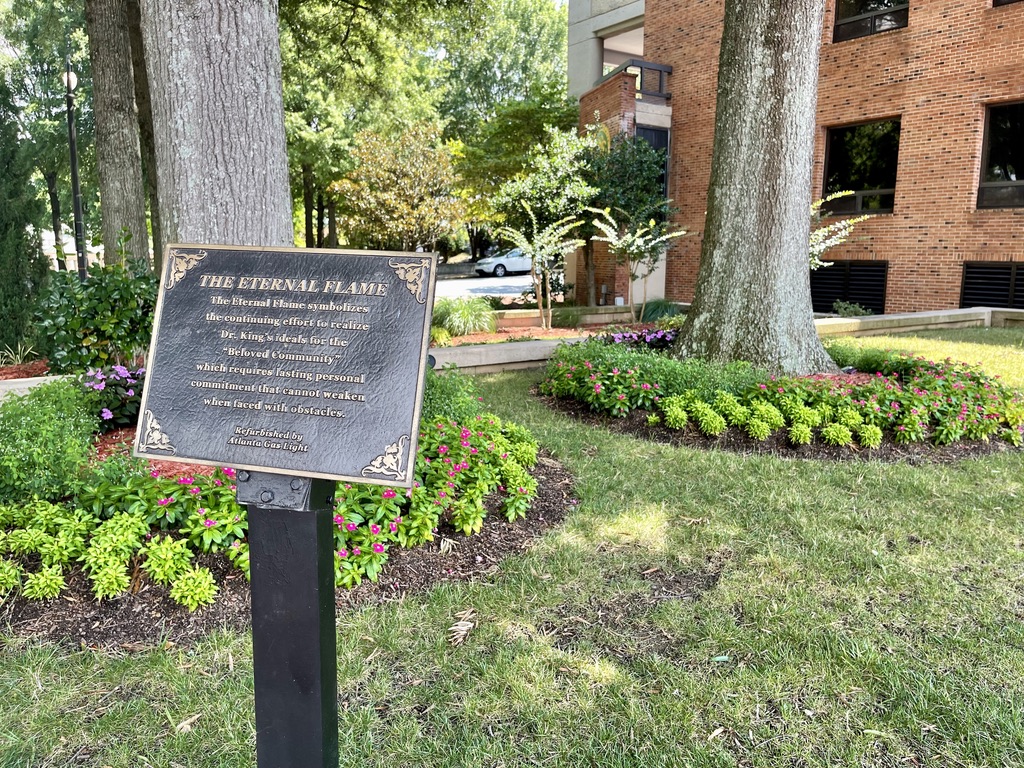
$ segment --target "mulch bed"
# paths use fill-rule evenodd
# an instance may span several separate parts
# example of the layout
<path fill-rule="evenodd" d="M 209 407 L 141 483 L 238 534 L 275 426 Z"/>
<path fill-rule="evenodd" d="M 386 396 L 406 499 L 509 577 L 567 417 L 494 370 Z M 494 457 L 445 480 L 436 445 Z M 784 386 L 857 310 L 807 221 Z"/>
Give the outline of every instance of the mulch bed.
<path fill-rule="evenodd" d="M 886 436 L 878 449 L 868 449 L 858 446 L 830 446 L 816 439 L 811 445 L 797 446 L 790 444 L 784 431 L 778 431 L 764 441 L 757 441 L 739 429 L 731 428 L 715 438 L 705 435 L 692 423 L 682 430 L 671 429 L 661 424 L 652 425 L 648 423 L 649 411 L 636 410 L 619 419 L 592 412 L 587 405 L 571 398 L 557 398 L 539 395 L 535 396 L 551 408 L 587 424 L 605 428 L 613 432 L 651 441 L 710 450 L 723 450 L 748 455 L 770 454 L 785 458 L 812 459 L 834 461 L 876 461 L 892 463 L 903 462 L 911 464 L 946 463 L 1011 451 L 1021 451 L 1003 440 L 979 441 L 962 441 L 953 445 L 937 446 L 930 443 L 897 444 Z"/>
<path fill-rule="evenodd" d="M 25 378 L 32 378 L 44 376 L 48 375 L 48 364 L 46 360 L 38 360 L 23 364 L 0 367 L 0 380 L 11 380 Z"/>
<path fill-rule="evenodd" d="M 98 603 L 93 597 L 87 577 L 77 565 L 65 574 L 66 586 L 60 597 L 49 601 L 27 600 L 19 594 L 0 600 L 0 627 L 6 635 L 75 647 L 127 651 L 190 645 L 215 630 L 247 631 L 251 625 L 249 584 L 223 555 L 197 555 L 193 562 L 210 568 L 220 589 L 215 603 L 192 613 L 169 598 L 169 590 L 143 578 L 136 563 L 130 592 Z M 560 523 L 575 504 L 573 479 L 561 464 L 542 453 L 532 473 L 538 482 L 538 494 L 526 518 L 509 523 L 498 510 L 497 499 L 490 499 L 488 517 L 481 533 L 467 537 L 443 523 L 434 542 L 410 550 L 392 547 L 378 583 L 366 582 L 351 590 L 338 590 L 335 601 L 339 612 L 354 610 L 364 606 L 394 602 L 427 590 L 440 583 L 484 579 L 498 573 L 502 559 L 525 549 L 547 529 Z M 98 442 L 101 456 L 119 452 L 133 439 L 133 429 L 113 431 Z M 213 469 L 197 464 L 153 463 L 165 475 L 208 473 Z"/>

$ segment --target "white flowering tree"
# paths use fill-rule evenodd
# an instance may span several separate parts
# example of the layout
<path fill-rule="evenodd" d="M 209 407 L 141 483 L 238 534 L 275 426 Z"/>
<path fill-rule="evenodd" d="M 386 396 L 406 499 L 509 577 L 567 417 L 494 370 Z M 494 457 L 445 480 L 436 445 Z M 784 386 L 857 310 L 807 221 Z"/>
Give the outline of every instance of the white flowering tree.
<path fill-rule="evenodd" d="M 542 328 L 550 328 L 552 310 L 551 273 L 563 267 L 565 257 L 583 245 L 584 241 L 573 234 L 584 222 L 572 216 L 565 217 L 539 228 L 536 216 L 531 206 L 523 200 L 523 205 L 529 224 L 529 232 L 507 226 L 500 227 L 495 230 L 496 236 L 509 242 L 521 251 L 523 255 L 531 259 L 531 275 L 538 304 Z"/>
<path fill-rule="evenodd" d="M 812 228 L 809 241 L 809 264 L 811 270 L 831 266 L 831 262 L 823 261 L 822 256 L 829 250 L 845 242 L 852 233 L 855 225 L 867 219 L 867 215 L 843 219 L 827 224 L 821 224 L 828 214 L 822 211 L 823 206 L 836 199 L 852 195 L 853 191 L 841 191 L 829 195 L 823 199 L 815 201 L 811 206 L 811 224 Z"/>
<path fill-rule="evenodd" d="M 640 316 L 641 320 L 647 304 L 647 291 L 646 278 L 653 273 L 663 256 L 670 240 L 686 234 L 686 230 L 674 229 L 667 219 L 660 222 L 653 218 L 645 222 L 628 224 L 628 218 L 623 217 L 624 224 L 620 225 L 608 210 L 588 209 L 598 215 L 591 222 L 600 233 L 591 239 L 607 243 L 609 250 L 619 263 L 627 266 L 630 277 L 627 287 L 626 301 L 629 306 L 632 320 L 637 320 L 632 294 L 632 286 L 634 281 L 643 279 L 643 298 Z"/>

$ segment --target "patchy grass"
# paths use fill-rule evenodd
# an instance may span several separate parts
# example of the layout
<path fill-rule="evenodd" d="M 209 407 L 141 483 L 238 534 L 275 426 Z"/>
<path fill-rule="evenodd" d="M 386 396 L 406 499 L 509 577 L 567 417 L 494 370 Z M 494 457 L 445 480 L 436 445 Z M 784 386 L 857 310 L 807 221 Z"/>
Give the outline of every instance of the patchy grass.
<path fill-rule="evenodd" d="M 338 616 L 341 765 L 394 766 L 669 766 L 1024 765 L 1024 457 L 1016 452 L 953 465 L 917 466 L 783 460 L 650 444 L 571 422 L 528 397 L 534 374 L 506 374 L 482 380 L 486 402 L 497 412 L 522 423 L 577 474 L 580 506 L 567 523 L 484 582 L 440 585 L 429 594 Z M 224 767 L 253 765 L 252 667 L 248 639 L 222 634 L 193 649 L 169 649 L 118 655 L 15 644 L 0 651 L 0 766 Z M 1023 337 L 985 334 L 955 343 L 917 336 L 893 341 L 912 352 L 977 361 L 1012 382 Z M 447 629 L 466 608 L 475 608 L 478 624 L 459 647 L 447 644 Z"/>

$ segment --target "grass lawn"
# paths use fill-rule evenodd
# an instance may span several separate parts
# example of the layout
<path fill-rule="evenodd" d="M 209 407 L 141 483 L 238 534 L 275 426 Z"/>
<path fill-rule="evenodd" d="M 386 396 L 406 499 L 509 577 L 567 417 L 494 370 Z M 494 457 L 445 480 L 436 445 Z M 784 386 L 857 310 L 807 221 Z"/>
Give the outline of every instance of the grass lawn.
<path fill-rule="evenodd" d="M 584 427 L 550 411 L 527 395 L 538 373 L 489 376 L 480 383 L 492 409 L 527 426 L 578 478 L 579 507 L 567 522 L 483 583 L 442 585 L 427 595 L 339 616 L 340 737 L 343 766 L 829 766 L 1024 766 L 1024 454 L 1018 452 L 944 466 L 824 463 L 708 452 L 651 444 Z M 252 665 L 248 637 L 221 635 L 193 648 L 106 655 L 17 642 L 0 651 L 0 766 L 225 767 L 253 765 Z M 976 361 L 1024 389 L 1024 332 L 978 330 L 854 342 Z M 447 629 L 466 608 L 475 608 L 479 623 L 460 647 L 447 644 Z"/>

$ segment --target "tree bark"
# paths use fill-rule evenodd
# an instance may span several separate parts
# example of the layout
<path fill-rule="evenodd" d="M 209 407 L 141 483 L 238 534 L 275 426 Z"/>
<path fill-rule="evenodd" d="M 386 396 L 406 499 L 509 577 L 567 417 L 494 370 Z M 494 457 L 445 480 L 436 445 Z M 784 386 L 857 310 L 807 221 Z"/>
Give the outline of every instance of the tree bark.
<path fill-rule="evenodd" d="M 328 214 L 328 230 L 326 246 L 329 248 L 338 248 L 337 211 L 337 200 L 333 195 L 328 198 L 327 208 Z"/>
<path fill-rule="evenodd" d="M 325 213 L 325 205 L 324 198 L 322 193 L 318 193 L 316 207 L 316 244 L 318 248 L 324 247 Z"/>
<path fill-rule="evenodd" d="M 143 163 L 143 175 L 149 207 L 149 217 L 152 236 L 153 266 L 157 274 L 161 274 L 164 247 L 166 243 L 163 238 L 160 222 L 157 187 L 156 159 L 153 130 L 153 120 L 142 33 L 140 0 L 128 0 L 128 17 L 137 113 L 138 118 L 140 146 Z"/>
<path fill-rule="evenodd" d="M 142 176 L 139 127 L 135 104 L 135 90 L 130 39 L 127 0 L 85 0 L 85 12 L 93 85 L 93 106 L 95 118 L 95 141 L 99 179 L 104 263 L 109 264 L 121 262 L 123 255 L 148 261 L 149 247 L 145 210 L 146 200 Z"/>
<path fill-rule="evenodd" d="M 593 249 L 593 239 L 587 238 L 583 247 L 585 272 L 586 276 L 587 305 L 592 307 L 597 305 L 596 290 L 596 267 Z"/>
<path fill-rule="evenodd" d="M 803 374 L 836 369 L 819 340 L 813 322 L 808 260 L 809 216 L 819 53 L 824 4 L 821 0 L 726 0 L 726 15 L 720 57 L 714 148 L 703 244 L 695 296 L 677 345 L 677 354 L 722 362 L 745 359 L 774 373 Z"/>
<path fill-rule="evenodd" d="M 285 136 L 276 0 L 234 0 L 209 4 L 195 0 L 141 0 L 143 28 L 153 113 L 160 217 L 167 242 L 276 246 L 293 245 L 291 206 Z"/>
<path fill-rule="evenodd" d="M 63 248 L 60 202 L 59 192 L 57 188 L 57 176 L 55 172 L 47 171 L 42 174 L 47 185 L 47 190 L 51 214 L 51 221 L 54 234 L 54 241 L 58 270 L 63 271 L 67 269 L 66 259 Z"/>
<path fill-rule="evenodd" d="M 305 247 L 310 248 L 315 248 L 314 219 L 314 188 L 311 164 L 303 163 L 301 167 L 301 174 L 303 198 L 305 243 Z"/>

